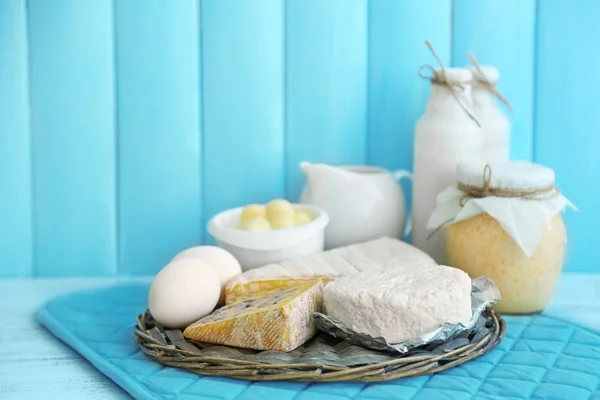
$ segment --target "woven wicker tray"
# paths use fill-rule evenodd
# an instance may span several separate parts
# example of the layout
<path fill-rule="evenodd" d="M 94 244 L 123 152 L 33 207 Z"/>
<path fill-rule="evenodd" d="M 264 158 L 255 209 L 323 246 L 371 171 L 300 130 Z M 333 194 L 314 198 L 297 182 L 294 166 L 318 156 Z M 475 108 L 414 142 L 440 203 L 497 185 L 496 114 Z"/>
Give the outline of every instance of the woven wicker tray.
<path fill-rule="evenodd" d="M 402 355 L 359 347 L 321 332 L 303 346 L 291 352 L 259 351 L 202 343 L 184 338 L 181 330 L 167 330 L 156 324 L 148 310 L 138 316 L 135 331 L 136 339 L 145 353 L 155 361 L 168 366 L 181 368 L 203 375 L 217 375 L 240 379 L 257 381 L 276 380 L 321 382 L 346 381 L 377 382 L 434 373 L 454 367 L 489 352 L 503 339 L 506 328 L 505 321 L 489 308 L 483 314 L 478 324 L 471 330 L 442 343 L 434 343 L 414 349 Z"/>

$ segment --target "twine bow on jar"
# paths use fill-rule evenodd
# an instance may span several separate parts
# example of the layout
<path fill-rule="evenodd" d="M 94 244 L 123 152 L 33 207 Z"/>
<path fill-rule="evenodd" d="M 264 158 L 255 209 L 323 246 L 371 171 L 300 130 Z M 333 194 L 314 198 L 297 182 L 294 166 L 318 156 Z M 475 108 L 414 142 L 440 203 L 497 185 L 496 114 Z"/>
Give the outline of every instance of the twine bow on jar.
<path fill-rule="evenodd" d="M 439 72 L 435 67 L 428 64 L 420 66 L 419 74 L 422 78 L 430 80 L 432 83 L 440 85 L 446 86 L 454 98 L 465 112 L 477 125 L 478 127 L 482 127 L 476 118 L 460 100 L 456 92 L 461 92 L 465 90 L 464 85 L 460 82 L 453 80 L 448 77 L 446 69 L 441 59 L 436 52 L 429 40 L 426 40 L 426 44 L 439 64 L 440 66 Z M 422 72 L 426 69 L 430 69 L 432 76 L 427 76 Z"/>
<path fill-rule="evenodd" d="M 560 191 L 556 188 L 554 183 L 546 186 L 534 189 L 504 188 L 491 186 L 492 169 L 490 165 L 486 164 L 483 173 L 483 184 L 480 186 L 466 184 L 458 181 L 457 188 L 464 193 L 463 197 L 460 200 L 461 207 L 464 206 L 464 201 L 469 199 L 490 197 L 513 198 L 517 198 L 529 200 L 538 200 L 543 196 L 547 194 L 551 194 L 551 197 L 556 196 Z"/>
<path fill-rule="evenodd" d="M 480 66 L 476 59 L 472 53 L 468 53 L 468 57 L 476 70 L 478 74 L 477 80 L 478 84 L 486 88 L 494 95 L 504 104 L 505 104 L 511 113 L 514 112 L 512 107 L 510 103 L 497 89 L 496 84 L 487 79 Z"/>
<path fill-rule="evenodd" d="M 459 201 L 460 206 L 463 207 L 468 200 L 473 199 L 477 199 L 489 197 L 512 198 L 518 198 L 526 200 L 539 200 L 551 198 L 560 194 L 560 190 L 556 188 L 554 183 L 541 187 L 533 189 L 509 188 L 504 188 L 491 185 L 492 169 L 490 165 L 486 163 L 483 173 L 483 181 L 481 186 L 467 184 L 459 181 L 457 187 L 463 194 Z M 454 217 L 437 226 L 428 236 L 429 239 L 445 226 L 454 221 Z"/>

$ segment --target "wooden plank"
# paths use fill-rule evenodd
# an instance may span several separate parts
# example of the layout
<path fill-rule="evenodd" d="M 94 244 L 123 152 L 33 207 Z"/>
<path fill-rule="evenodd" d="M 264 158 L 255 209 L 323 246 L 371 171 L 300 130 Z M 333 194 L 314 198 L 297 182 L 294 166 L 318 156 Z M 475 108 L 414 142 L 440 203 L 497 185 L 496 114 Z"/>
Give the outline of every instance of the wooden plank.
<path fill-rule="evenodd" d="M 366 0 L 334 0 L 330 1 L 312 0 L 287 1 L 286 12 L 286 151 L 287 197 L 294 201 L 299 199 L 304 177 L 298 165 L 303 160 L 333 164 L 364 164 L 366 159 L 367 56 L 367 30 L 368 12 Z"/>
<path fill-rule="evenodd" d="M 265 202 L 273 198 L 283 196 L 284 176 L 284 158 L 283 15 L 283 0 L 260 0 L 249 2 L 242 0 L 203 0 L 202 5 L 203 96 L 204 179 L 206 219 L 225 209 L 253 202 Z"/>
<path fill-rule="evenodd" d="M 46 301 L 56 296 L 75 291 L 82 291 L 128 283 L 150 283 L 149 277 L 119 278 L 105 277 L 107 278 L 77 278 L 45 279 L 0 279 L 0 313 L 6 325 L 11 327 L 0 334 L 0 341 L 11 344 L 11 346 L 0 346 L 0 364 L 8 362 L 35 364 L 36 360 L 72 360 L 80 357 L 66 345 L 56 339 L 35 320 L 34 314 Z"/>
<path fill-rule="evenodd" d="M 19 276 L 29 276 L 33 273 L 32 256 L 32 218 L 30 137 L 28 83 L 26 5 L 26 0 L 9 0 L 0 2 L 0 251 L 3 261 L 3 268 L 0 268 L 0 277 Z"/>
<path fill-rule="evenodd" d="M 155 273 L 177 253 L 183 249 L 200 243 L 202 230 L 201 177 L 199 34 L 199 9 L 196 0 L 186 0 L 170 3 L 163 0 L 136 0 L 116 3 L 116 76 L 118 88 L 119 208 L 119 273 L 128 274 Z"/>
<path fill-rule="evenodd" d="M 0 363 L 0 376 L 2 380 L 0 387 L 0 397 L 4 400 L 35 400 L 43 398 L 69 400 L 91 399 L 96 400 L 126 400 L 131 398 L 128 394 L 117 386 L 109 379 L 100 374 L 91 364 L 74 354 L 72 359 L 58 359 L 38 360 L 31 362 L 8 361 Z"/>
<path fill-rule="evenodd" d="M 77 399 L 87 398 L 96 400 L 105 399 L 131 399 L 128 395 L 67 345 L 57 339 L 35 320 L 34 314 L 44 302 L 55 296 L 73 291 L 86 290 L 128 282 L 148 281 L 144 279 L 119 280 L 112 278 L 92 279 L 71 278 L 67 279 L 30 280 L 20 279 L 0 280 L 0 313 L 4 322 L 11 329 L 4 329 L 0 334 L 0 342 L 12 344 L 0 347 L 0 398 L 4 400 L 24 400 L 44 398 Z"/>
<path fill-rule="evenodd" d="M 452 57 L 454 66 L 470 66 L 467 53 L 472 51 L 481 65 L 492 65 L 498 68 L 500 72 L 499 90 L 511 103 L 515 111 L 512 115 L 505 107 L 504 109 L 511 120 L 511 157 L 515 159 L 532 160 L 533 154 L 533 129 L 535 42 L 535 20 L 536 0 L 487 0 L 483 1 L 455 0 L 453 12 Z"/>
<path fill-rule="evenodd" d="M 418 72 L 421 65 L 436 63 L 424 42 L 429 39 L 444 62 L 450 65 L 451 55 L 451 0 L 426 0 L 403 2 L 392 0 L 380 0 L 370 2 L 369 17 L 369 76 L 368 133 L 367 160 L 369 164 L 376 165 L 392 170 L 401 169 L 412 171 L 415 123 L 424 112 L 430 89 L 430 83 L 420 78 Z M 412 199 L 412 188 L 408 182 L 403 182 L 407 207 L 407 219 L 409 222 Z"/>
<path fill-rule="evenodd" d="M 415 123 L 423 113 L 429 94 L 430 83 L 420 78 L 418 72 L 422 64 L 436 64 L 424 41 L 429 39 L 444 62 L 450 64 L 451 44 L 451 0 L 426 0 L 406 2 L 400 2 L 393 0 L 379 0 L 370 2 L 369 21 L 369 110 L 368 163 L 391 169 L 399 168 L 413 170 L 413 143 Z"/>
<path fill-rule="evenodd" d="M 556 169 L 557 184 L 566 196 L 582 210 L 578 213 L 569 210 L 565 215 L 568 232 L 568 249 L 566 261 L 566 271 L 600 272 L 600 254 L 597 250 L 596 235 L 600 221 L 600 215 L 597 211 L 600 188 L 596 183 L 600 181 L 600 118 L 600 104 L 597 99 L 600 88 L 600 80 L 589 67 L 600 63 L 600 46 L 594 36 L 589 34 L 597 29 L 597 16 L 600 12 L 600 2 L 593 0 L 583 0 L 575 2 L 543 1 L 538 2 L 537 29 L 535 132 L 535 160 Z M 557 27 L 561 33 L 557 36 Z"/>
<path fill-rule="evenodd" d="M 28 2 L 29 20 L 31 105 L 33 151 L 35 230 L 36 273 L 41 276 L 70 275 L 106 275 L 116 272 L 115 207 L 115 161 L 113 51 L 113 13 L 112 2 L 101 0 L 80 1 L 76 0 L 32 0 Z"/>

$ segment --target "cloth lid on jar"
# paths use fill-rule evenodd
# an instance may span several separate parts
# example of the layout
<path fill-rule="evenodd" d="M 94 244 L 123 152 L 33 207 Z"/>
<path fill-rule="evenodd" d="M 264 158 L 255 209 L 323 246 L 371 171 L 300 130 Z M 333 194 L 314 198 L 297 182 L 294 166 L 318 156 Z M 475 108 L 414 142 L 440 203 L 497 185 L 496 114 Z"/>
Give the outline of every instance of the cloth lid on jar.
<path fill-rule="evenodd" d="M 460 163 L 457 170 L 459 183 L 460 182 L 466 185 L 481 187 L 486 181 L 490 187 L 506 189 L 515 189 L 529 191 L 533 191 L 546 189 L 555 185 L 555 173 L 552 169 L 542 165 L 526 161 L 507 161 L 505 162 L 491 163 L 487 164 L 483 162 L 470 162 Z M 489 164 L 489 168 L 485 166 Z"/>
<path fill-rule="evenodd" d="M 482 80 L 482 78 L 494 84 L 498 82 L 500 77 L 499 74 L 499 70 L 495 67 L 491 66 L 483 66 L 479 66 L 479 71 L 475 66 L 469 67 L 472 72 L 474 80 Z"/>
<path fill-rule="evenodd" d="M 440 228 L 465 220 L 482 213 L 488 214 L 498 222 L 502 228 L 529 257 L 533 255 L 544 233 L 549 226 L 553 218 L 568 206 L 577 209 L 560 191 L 554 188 L 555 174 L 551 168 L 525 161 L 509 161 L 507 162 L 486 164 L 482 162 L 471 162 L 459 164 L 457 172 L 459 185 L 452 185 L 437 196 L 437 204 L 428 222 L 428 228 L 435 232 Z M 462 189 L 460 183 L 471 187 Z M 502 189 L 506 189 L 506 193 L 499 193 Z"/>
<path fill-rule="evenodd" d="M 447 79 L 453 82 L 463 82 L 465 83 L 471 81 L 473 78 L 473 74 L 471 70 L 466 68 L 444 68 L 444 70 L 440 69 L 436 69 L 436 74 L 441 74 L 445 72 Z"/>

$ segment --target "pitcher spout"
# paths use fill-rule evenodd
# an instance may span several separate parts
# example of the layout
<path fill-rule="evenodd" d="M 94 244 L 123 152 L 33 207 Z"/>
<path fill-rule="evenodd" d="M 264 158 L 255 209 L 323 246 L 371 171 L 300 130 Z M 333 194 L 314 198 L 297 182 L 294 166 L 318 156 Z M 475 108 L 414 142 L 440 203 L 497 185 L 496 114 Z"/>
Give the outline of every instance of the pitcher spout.
<path fill-rule="evenodd" d="M 313 164 L 307 161 L 301 161 L 299 165 L 300 169 L 307 175 L 309 174 L 312 168 Z"/>
<path fill-rule="evenodd" d="M 322 206 L 321 202 L 333 192 L 336 192 L 335 187 L 339 186 L 339 182 L 344 180 L 341 175 L 344 171 L 340 168 L 320 163 L 313 163 L 306 161 L 301 161 L 299 166 L 306 176 L 306 183 L 300 199 L 304 203 Z"/>
<path fill-rule="evenodd" d="M 313 163 L 306 161 L 302 161 L 299 165 L 300 169 L 304 172 L 308 180 L 312 180 L 313 181 L 317 179 L 322 180 L 341 179 L 339 178 L 348 179 L 350 176 L 350 172 L 345 169 L 344 168 L 321 163 Z"/>

